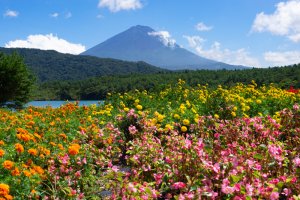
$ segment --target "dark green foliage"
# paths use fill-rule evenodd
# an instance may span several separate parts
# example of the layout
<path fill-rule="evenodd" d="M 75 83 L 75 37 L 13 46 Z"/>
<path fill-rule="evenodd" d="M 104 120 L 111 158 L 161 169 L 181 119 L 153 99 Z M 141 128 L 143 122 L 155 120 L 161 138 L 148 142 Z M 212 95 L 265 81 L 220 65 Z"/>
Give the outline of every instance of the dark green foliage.
<path fill-rule="evenodd" d="M 107 92 L 116 93 L 121 93 L 136 89 L 141 90 L 159 90 L 169 84 L 175 84 L 180 78 L 186 81 L 188 85 L 195 86 L 199 84 L 203 85 L 207 84 L 214 89 L 217 85 L 230 86 L 238 82 L 246 84 L 250 83 L 253 79 L 259 85 L 274 83 L 279 87 L 288 89 L 291 85 L 297 88 L 300 88 L 300 64 L 291 66 L 262 69 L 255 68 L 247 70 L 236 70 L 232 71 L 228 70 L 220 70 L 216 71 L 210 70 L 188 71 L 176 72 L 164 72 L 153 74 L 140 74 L 108 76 L 98 77 L 77 81 L 64 81 L 48 82 L 41 84 L 38 94 L 36 98 L 41 100 L 56 99 L 74 99 L 78 100 L 82 99 L 89 100 L 96 99 L 94 100 L 105 99 Z"/>
<path fill-rule="evenodd" d="M 113 59 L 99 58 L 91 56 L 86 56 L 66 54 L 59 53 L 55 51 L 51 50 L 26 49 L 22 48 L 17 48 L 13 49 L 7 48 L 0 48 L 0 52 L 4 52 L 10 54 L 15 51 L 19 53 L 23 57 L 26 64 L 36 75 L 39 82 L 62 80 L 80 80 L 95 77 L 103 76 L 120 74 L 143 73 L 154 73 L 162 71 L 167 71 L 162 69 L 155 67 L 144 62 L 130 62 Z"/>
<path fill-rule="evenodd" d="M 30 94 L 34 81 L 33 77 L 28 70 L 22 59 L 18 54 L 14 53 L 11 55 L 7 55 L 0 52 L 0 107 L 6 106 L 15 107 L 15 108 L 20 107 L 28 101 L 30 97 Z"/>

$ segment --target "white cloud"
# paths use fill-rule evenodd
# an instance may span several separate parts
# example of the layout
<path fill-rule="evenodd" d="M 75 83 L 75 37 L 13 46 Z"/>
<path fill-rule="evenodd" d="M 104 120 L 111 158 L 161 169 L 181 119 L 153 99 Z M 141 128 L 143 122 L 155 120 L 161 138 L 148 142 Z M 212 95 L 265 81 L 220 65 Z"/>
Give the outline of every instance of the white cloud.
<path fill-rule="evenodd" d="M 4 14 L 5 17 L 18 17 L 19 13 L 16 11 L 11 10 L 7 10 Z"/>
<path fill-rule="evenodd" d="M 252 26 L 252 30 L 258 32 L 262 32 L 266 31 L 270 32 L 275 35 L 285 36 L 294 42 L 300 42 L 300 0 L 290 0 L 286 2 L 281 2 L 276 5 L 276 9 L 274 13 L 269 15 L 262 12 L 256 15 L 256 18 Z"/>
<path fill-rule="evenodd" d="M 200 22 L 194 27 L 199 31 L 208 31 L 212 29 L 213 27 L 212 26 L 208 26 L 203 23 L 204 22 Z"/>
<path fill-rule="evenodd" d="M 173 39 L 168 31 L 159 31 L 155 32 L 149 32 L 148 35 L 156 37 L 159 37 L 160 40 L 165 46 L 173 48 L 174 46 L 175 48 L 176 43 L 177 42 Z"/>
<path fill-rule="evenodd" d="M 140 0 L 100 0 L 98 6 L 99 7 L 106 7 L 112 12 L 117 12 L 123 10 L 134 10 L 142 8 L 142 2 L 141 4 Z"/>
<path fill-rule="evenodd" d="M 293 51 L 279 52 L 275 52 L 269 51 L 264 54 L 264 59 L 269 62 L 276 66 L 288 65 L 300 63 L 300 51 Z"/>
<path fill-rule="evenodd" d="M 57 18 L 59 15 L 60 14 L 56 12 L 51 14 L 50 13 L 50 17 Z"/>
<path fill-rule="evenodd" d="M 45 50 L 55 50 L 62 53 L 79 54 L 86 50 L 84 45 L 71 43 L 63 39 L 59 38 L 51 33 L 50 34 L 42 35 L 41 34 L 35 35 L 29 35 L 26 40 L 20 40 L 10 41 L 4 45 L 7 48 L 18 48 L 16 47 L 25 48 L 33 48 Z"/>
<path fill-rule="evenodd" d="M 182 36 L 187 39 L 188 42 L 190 47 L 194 49 L 197 53 L 199 55 L 206 58 L 235 65 L 241 65 L 255 67 L 260 67 L 261 66 L 259 62 L 256 58 L 250 56 L 250 53 L 243 48 L 237 50 L 223 49 L 221 48 L 221 44 L 218 42 L 214 42 L 209 49 L 204 49 L 204 45 L 205 39 L 204 39 L 199 36 Z"/>

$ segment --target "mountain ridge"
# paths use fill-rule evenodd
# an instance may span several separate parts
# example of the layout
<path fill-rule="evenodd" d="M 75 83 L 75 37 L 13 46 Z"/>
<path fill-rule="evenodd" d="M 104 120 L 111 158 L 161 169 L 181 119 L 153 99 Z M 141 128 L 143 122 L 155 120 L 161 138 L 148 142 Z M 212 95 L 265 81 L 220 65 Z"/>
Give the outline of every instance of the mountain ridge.
<path fill-rule="evenodd" d="M 100 58 L 91 56 L 77 55 L 68 54 L 60 53 L 54 50 L 42 50 L 38 49 L 18 48 L 6 48 L 0 47 L 0 52 L 4 53 L 9 54 L 16 52 L 23 57 L 25 63 L 28 67 L 37 77 L 40 82 L 50 81 L 57 80 L 80 80 L 93 77 L 111 75 L 125 75 L 135 73 L 142 74 L 163 72 L 168 70 L 166 70 L 156 67 L 144 62 L 135 62 L 123 61 L 115 59 L 107 58 Z"/>
<path fill-rule="evenodd" d="M 181 47 L 173 41 L 169 43 L 164 43 L 168 37 L 160 37 L 161 32 L 157 32 L 149 26 L 136 25 L 124 31 L 85 51 L 80 55 L 89 55 L 104 58 L 112 58 L 130 61 L 143 61 L 156 66 L 170 70 L 197 69 L 244 69 L 248 67 L 237 65 L 232 65 L 216 61 L 201 57 Z"/>

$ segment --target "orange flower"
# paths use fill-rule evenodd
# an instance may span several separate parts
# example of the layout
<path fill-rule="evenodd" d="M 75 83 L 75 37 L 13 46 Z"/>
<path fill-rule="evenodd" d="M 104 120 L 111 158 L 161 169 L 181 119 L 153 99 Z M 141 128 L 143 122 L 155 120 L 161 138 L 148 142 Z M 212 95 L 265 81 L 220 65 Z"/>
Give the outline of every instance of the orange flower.
<path fill-rule="evenodd" d="M 1 149 L 0 150 L 0 157 L 1 157 L 5 155 L 5 151 Z"/>
<path fill-rule="evenodd" d="M 65 149 L 64 148 L 62 144 L 58 144 L 58 148 L 61 150 Z"/>
<path fill-rule="evenodd" d="M 6 195 L 4 196 L 6 200 L 13 200 L 13 197 L 10 195 Z"/>
<path fill-rule="evenodd" d="M 71 144 L 73 145 L 69 146 L 68 150 L 70 155 L 75 155 L 79 153 L 80 145 L 78 144 Z"/>
<path fill-rule="evenodd" d="M 4 168 L 9 170 L 12 169 L 13 165 L 14 167 L 14 162 L 7 160 L 3 162 L 3 166 Z"/>
<path fill-rule="evenodd" d="M 42 167 L 38 166 L 34 166 L 33 169 L 39 174 L 44 174 L 44 169 L 43 171 Z"/>
<path fill-rule="evenodd" d="M 23 172 L 26 177 L 30 177 L 31 176 L 31 172 L 27 170 L 24 170 Z"/>
<path fill-rule="evenodd" d="M 28 150 L 28 153 L 31 155 L 35 156 L 39 153 L 38 152 L 36 149 L 32 149 L 32 148 Z"/>
<path fill-rule="evenodd" d="M 1 183 L 0 186 L 0 196 L 10 195 L 9 194 L 9 185 Z"/>
<path fill-rule="evenodd" d="M 0 146 L 4 145 L 4 141 L 2 140 L 0 140 Z"/>
<path fill-rule="evenodd" d="M 18 168 L 16 166 L 15 169 L 11 171 L 12 176 L 20 176 L 20 172 Z"/>
<path fill-rule="evenodd" d="M 16 145 L 15 143 L 15 148 L 17 152 L 21 153 L 24 152 L 24 148 L 22 144 L 18 143 Z"/>

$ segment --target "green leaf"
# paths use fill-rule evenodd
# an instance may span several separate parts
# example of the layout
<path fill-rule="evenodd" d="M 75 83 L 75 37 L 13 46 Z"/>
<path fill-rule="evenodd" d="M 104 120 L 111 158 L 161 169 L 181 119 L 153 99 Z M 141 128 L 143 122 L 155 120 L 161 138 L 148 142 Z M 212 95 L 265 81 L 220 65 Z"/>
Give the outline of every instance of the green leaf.
<path fill-rule="evenodd" d="M 231 182 L 236 183 L 240 181 L 241 177 L 240 176 L 232 175 L 230 177 Z"/>
<path fill-rule="evenodd" d="M 256 154 L 253 156 L 255 159 L 262 160 L 263 158 L 264 157 L 260 154 Z"/>

